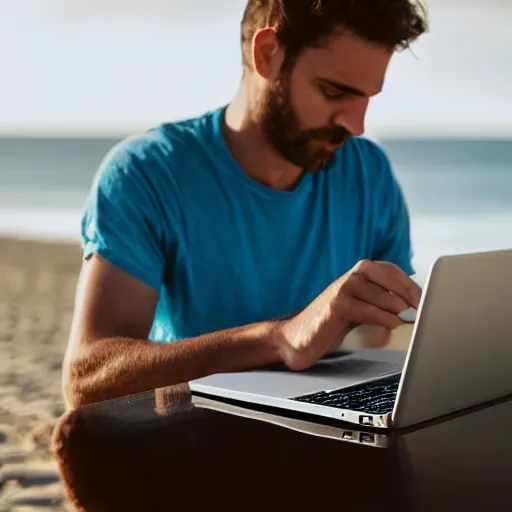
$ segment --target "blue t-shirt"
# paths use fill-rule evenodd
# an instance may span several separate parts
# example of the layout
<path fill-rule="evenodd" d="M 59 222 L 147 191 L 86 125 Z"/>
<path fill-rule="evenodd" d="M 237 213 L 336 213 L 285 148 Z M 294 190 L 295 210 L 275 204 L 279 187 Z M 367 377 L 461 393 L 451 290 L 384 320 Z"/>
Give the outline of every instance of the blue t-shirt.
<path fill-rule="evenodd" d="M 298 312 L 335 280 L 348 271 L 362 258 L 393 262 L 409 274 L 413 274 L 408 210 L 400 187 L 392 173 L 388 159 L 377 145 L 363 138 L 353 138 L 339 150 L 331 167 L 319 173 L 307 172 L 293 191 L 278 191 L 253 180 L 237 164 L 226 145 L 222 132 L 224 107 L 196 118 L 159 126 L 142 135 L 125 140 L 112 149 L 101 164 L 85 206 L 82 228 L 85 259 L 96 253 L 159 291 L 159 300 L 150 336 L 152 341 L 165 342 L 265 320 L 283 317 Z"/>

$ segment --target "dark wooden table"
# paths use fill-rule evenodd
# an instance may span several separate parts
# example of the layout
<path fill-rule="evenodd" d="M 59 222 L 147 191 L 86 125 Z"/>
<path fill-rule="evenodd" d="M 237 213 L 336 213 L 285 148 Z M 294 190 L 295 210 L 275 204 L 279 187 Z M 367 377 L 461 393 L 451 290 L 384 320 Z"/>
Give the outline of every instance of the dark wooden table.
<path fill-rule="evenodd" d="M 101 403 L 70 412 L 61 418 L 54 435 L 54 450 L 67 491 L 79 510 L 100 512 L 115 511 L 198 510 L 202 508 L 279 510 L 306 509 L 355 510 L 363 512 L 372 510 L 441 511 L 512 511 L 512 399 L 505 399 L 415 430 L 397 432 L 353 431 L 348 425 L 319 423 L 309 416 L 283 416 L 275 411 L 249 409 L 192 395 L 187 384 Z"/>

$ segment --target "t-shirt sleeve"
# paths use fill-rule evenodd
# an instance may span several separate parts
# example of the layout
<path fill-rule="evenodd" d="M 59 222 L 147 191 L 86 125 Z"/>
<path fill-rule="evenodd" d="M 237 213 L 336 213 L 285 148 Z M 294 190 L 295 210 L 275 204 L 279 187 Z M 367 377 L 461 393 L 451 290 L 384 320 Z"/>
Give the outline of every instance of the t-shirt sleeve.
<path fill-rule="evenodd" d="M 81 232 L 84 258 L 89 259 L 93 254 L 97 254 L 119 268 L 149 285 L 159 290 L 162 284 L 166 257 L 166 248 L 164 224 L 157 192 L 158 188 L 158 170 L 153 167 L 147 145 L 144 141 L 123 141 L 110 151 L 103 161 L 98 170 L 85 205 L 81 225 Z"/>
<path fill-rule="evenodd" d="M 383 261 L 393 263 L 399 267 L 406 273 L 411 276 L 416 273 L 412 263 L 413 257 L 409 210 L 401 187 L 392 170 L 389 160 L 383 151 L 379 149 L 377 154 L 379 178 L 375 204 L 375 218 L 376 232 L 373 259 L 377 261 Z"/>

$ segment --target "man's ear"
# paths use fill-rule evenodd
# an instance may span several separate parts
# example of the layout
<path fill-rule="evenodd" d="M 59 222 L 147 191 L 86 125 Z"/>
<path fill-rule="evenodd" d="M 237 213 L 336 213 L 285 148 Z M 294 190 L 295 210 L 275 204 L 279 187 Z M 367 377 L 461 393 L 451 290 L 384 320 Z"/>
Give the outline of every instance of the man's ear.
<path fill-rule="evenodd" d="M 254 71 L 260 75 L 263 79 L 271 80 L 277 76 L 284 60 L 284 51 L 276 36 L 274 29 L 270 28 L 265 28 L 256 32 L 253 39 L 253 55 Z"/>

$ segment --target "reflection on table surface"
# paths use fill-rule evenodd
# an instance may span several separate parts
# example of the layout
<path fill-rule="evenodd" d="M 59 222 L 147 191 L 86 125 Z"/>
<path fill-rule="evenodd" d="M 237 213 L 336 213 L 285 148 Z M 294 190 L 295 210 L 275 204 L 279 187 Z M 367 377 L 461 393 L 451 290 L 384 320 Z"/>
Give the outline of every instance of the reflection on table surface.
<path fill-rule="evenodd" d="M 128 510 L 165 510 L 182 503 L 194 509 L 204 506 L 263 507 L 334 507 L 346 510 L 458 510 L 512 510 L 512 497 L 508 491 L 512 470 L 512 448 L 508 440 L 512 425 L 512 401 L 502 400 L 470 412 L 411 431 L 381 433 L 336 423 L 318 423 L 314 417 L 248 408 L 192 395 L 187 384 L 92 405 L 67 413 L 61 420 L 54 435 L 54 450 L 67 491 L 79 510 L 95 511 Z"/>

